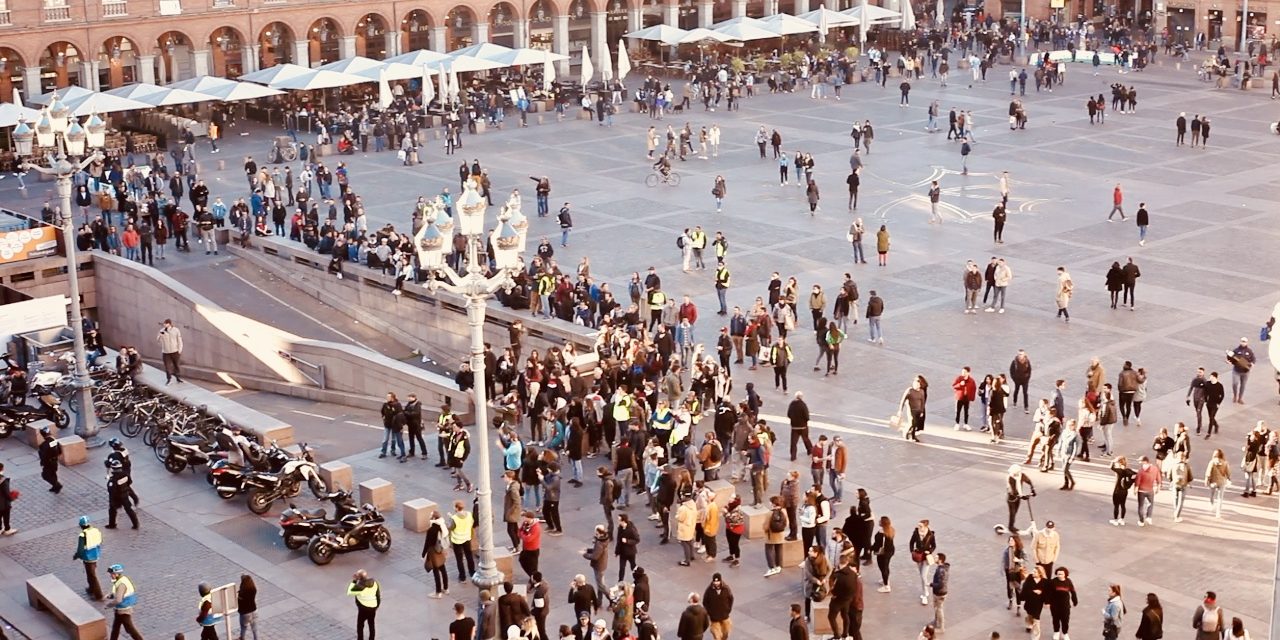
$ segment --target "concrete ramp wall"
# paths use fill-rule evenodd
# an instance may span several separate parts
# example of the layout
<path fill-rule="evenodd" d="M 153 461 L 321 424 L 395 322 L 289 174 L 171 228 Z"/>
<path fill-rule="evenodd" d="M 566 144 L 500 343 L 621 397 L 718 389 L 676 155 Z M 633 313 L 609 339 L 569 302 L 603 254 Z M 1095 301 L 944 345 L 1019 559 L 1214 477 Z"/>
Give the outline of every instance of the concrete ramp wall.
<path fill-rule="evenodd" d="M 100 325 L 112 348 L 128 345 L 136 347 L 148 362 L 159 364 L 161 353 L 157 337 L 161 322 L 168 317 L 181 329 L 184 345 L 181 368 L 193 378 L 237 384 L 246 388 L 365 408 L 378 408 L 388 390 L 403 395 L 416 392 L 427 410 L 434 410 L 448 398 L 456 408 L 469 407 L 468 396 L 458 391 L 452 380 L 359 347 L 303 338 L 224 309 L 185 285 L 159 271 L 122 258 L 94 252 Z M 306 364 L 322 367 L 323 374 Z"/>

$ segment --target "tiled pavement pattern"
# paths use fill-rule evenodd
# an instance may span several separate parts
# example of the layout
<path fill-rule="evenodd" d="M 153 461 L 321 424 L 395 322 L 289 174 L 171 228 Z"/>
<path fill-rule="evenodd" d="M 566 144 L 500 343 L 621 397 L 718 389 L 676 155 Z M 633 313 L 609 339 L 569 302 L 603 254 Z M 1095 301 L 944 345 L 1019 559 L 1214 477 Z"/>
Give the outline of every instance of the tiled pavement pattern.
<path fill-rule="evenodd" d="M 820 428 L 843 433 L 851 446 L 848 488 L 867 487 L 876 513 L 892 516 L 900 531 L 892 594 L 875 594 L 875 571 L 866 573 L 866 638 L 911 638 L 930 617 L 918 600 L 905 550 L 911 522 L 930 517 L 954 568 L 947 638 L 1021 637 L 1021 628 L 1005 610 L 998 559 L 1003 545 L 990 526 L 1005 519 L 1000 474 L 1021 455 L 1028 420 L 1011 412 L 1008 444 L 992 446 L 976 434 L 953 434 L 945 384 L 963 364 L 980 373 L 1004 371 L 1016 348 L 1027 348 L 1035 365 L 1032 398 L 1048 396 L 1053 378 L 1065 377 L 1078 394 L 1089 356 L 1101 356 L 1112 380 L 1126 358 L 1150 371 L 1144 427 L 1117 428 L 1118 450 L 1132 458 L 1147 452 L 1156 427 L 1193 418 L 1181 400 L 1196 365 L 1227 371 L 1220 354 L 1244 335 L 1253 340 L 1280 292 L 1280 192 L 1265 92 L 1214 91 L 1165 65 L 1140 74 L 1093 76 L 1082 66 L 1069 69 L 1065 88 L 1025 98 L 1030 120 L 1027 131 L 1008 132 L 1003 75 L 970 90 L 958 78 L 944 90 L 928 79 L 915 83 L 910 109 L 899 109 L 895 87 L 848 86 L 844 102 L 815 102 L 802 95 L 753 97 L 736 114 L 693 112 L 655 124 L 721 124 L 724 142 L 717 158 L 675 163 L 685 180 L 679 188 L 643 188 L 645 116 L 622 116 L 611 130 L 576 121 L 467 137 L 461 154 L 447 159 L 433 140 L 420 167 L 402 168 L 391 154 L 344 157 L 375 224 L 408 225 L 407 210 L 419 194 L 457 188 L 455 162 L 477 158 L 489 169 L 498 199 L 518 187 L 533 215 L 532 174 L 551 176 L 553 209 L 573 201 L 575 226 L 568 249 L 556 247 L 556 259 L 567 269 L 589 254 L 596 274 L 623 292 L 627 275 L 656 264 L 671 294 L 692 293 L 702 312 L 698 337 L 711 340 L 717 327 L 711 272 L 681 274 L 673 238 L 686 225 L 724 231 L 730 240 L 731 304 L 750 305 L 773 270 L 834 292 L 844 271 L 853 271 L 864 299 L 873 288 L 886 299 L 885 347 L 866 346 L 863 323 L 852 330 L 839 378 L 819 379 L 804 367 L 815 354 L 803 308 L 791 388 L 804 391 Z M 193 628 L 197 582 L 221 584 L 246 571 L 259 576 L 265 638 L 350 637 L 354 608 L 343 594 L 348 574 L 361 566 L 383 581 L 388 606 L 378 622 L 386 638 L 442 636 L 452 600 L 432 601 L 418 555 L 422 540 L 401 530 L 398 513 L 388 514 L 395 542 L 388 556 L 358 551 L 321 570 L 274 538 L 274 517 L 255 518 L 238 501 L 219 502 L 196 476 L 169 477 L 143 450 L 137 453 L 144 530 L 109 532 L 105 561 L 125 563 L 144 594 L 138 620 L 149 637 Z M 1131 613 L 1123 633 L 1131 634 L 1146 591 L 1161 594 L 1171 634 L 1186 626 L 1203 590 L 1215 589 L 1230 613 L 1245 618 L 1253 637 L 1266 637 L 1276 548 L 1275 502 L 1229 496 L 1224 522 L 1208 517 L 1205 489 L 1193 488 L 1184 523 L 1173 526 L 1168 494 L 1160 496 L 1154 528 L 1129 527 L 1109 527 L 1111 474 L 1098 461 L 1076 465 L 1079 488 L 1071 495 L 1054 490 L 1060 479 L 1036 474 L 1038 522 L 1054 518 L 1065 539 L 1063 559 L 1082 595 L 1074 625 L 1080 638 L 1098 633 L 1106 583 L 1123 584 Z M 24 601 L 19 579 L 52 570 L 78 589 L 78 567 L 70 561 L 76 516 L 87 511 L 101 523 L 106 502 L 98 451 L 88 465 L 63 473 L 69 489 L 56 498 L 42 492 L 32 452 L 11 441 L 0 452 L 24 495 L 14 512 L 19 535 L 2 540 L 0 616 Z M 656 612 L 669 636 L 687 591 L 704 589 L 712 571 L 722 571 L 737 595 L 735 637 L 775 637 L 786 624 L 785 604 L 798 598 L 798 570 L 764 580 L 761 544 L 746 542 L 743 567 L 676 567 L 677 547 L 657 547 L 657 531 L 643 521 L 641 563 L 655 576 Z M 253 394 L 233 394 L 293 422 L 324 451 L 347 453 L 359 479 L 382 476 L 396 483 L 398 501 L 425 495 L 443 504 L 452 499 L 449 480 L 429 463 L 389 464 L 367 449 L 379 435 L 347 421 L 377 424 L 376 415 Z M 870 117 L 878 134 L 866 162 L 859 213 L 871 229 L 887 223 L 894 239 L 888 268 L 849 265 L 844 201 L 849 122 Z M 570 621 L 563 588 L 574 573 L 589 572 L 578 554 L 600 514 L 593 480 L 583 490 L 565 489 L 566 537 L 548 539 L 541 563 L 553 586 L 553 624 Z M 785 150 L 814 152 L 823 199 L 817 217 L 808 216 L 801 189 L 777 186 L 775 160 L 758 160 L 751 136 L 760 123 L 782 131 Z M 1252 376 L 1246 406 L 1222 409 L 1223 436 L 1194 444 L 1193 469 L 1200 475 L 1212 447 L 1222 446 L 1235 468 L 1242 435 L 1256 419 L 1276 419 L 1270 369 L 1261 363 Z M 966 258 L 984 264 L 990 254 L 1008 257 L 1015 274 L 1006 314 L 961 315 L 960 272 Z M 914 372 L 935 383 L 924 445 L 906 445 L 882 425 Z M 973 110 L 979 126 L 968 178 L 960 176 L 958 145 L 924 132 L 924 107 L 935 97 L 945 113 L 952 105 Z M 240 197 L 243 154 L 263 155 L 259 137 L 230 136 L 221 154 L 201 158 L 215 195 Z M 1107 265 L 1128 255 L 1142 267 L 1136 312 L 1108 310 L 1103 278 Z M 1139 114 L 1108 113 L 1106 125 L 1089 126 L 1082 104 L 1117 79 L 1138 86 Z M 1173 147 L 1172 119 L 1181 111 L 1214 119 L 1210 150 Z M 1001 169 L 1012 173 L 1011 213 L 1004 246 L 991 245 L 989 221 Z M 1053 321 L 1053 269 L 1066 265 L 1077 283 L 1070 326 Z M 736 368 L 737 393 L 751 380 L 765 393 L 767 415 L 785 415 L 787 397 L 770 389 L 771 375 Z M 253 294 L 232 279 L 201 278 L 211 297 L 252 307 Z M 927 184 L 932 175 L 942 181 L 945 225 L 927 226 Z M 0 204 L 38 208 L 47 185 L 33 188 L 25 201 L 7 179 L 0 187 Z M 1153 212 L 1148 244 L 1139 248 L 1132 217 L 1140 200 Z M 1105 223 L 1115 181 L 1124 183 L 1127 222 Z M 729 181 L 725 213 L 716 215 L 707 192 L 717 172 Z M 533 219 L 532 235 L 558 237 L 554 219 Z M 198 254 L 166 267 L 195 272 L 210 263 Z M 451 596 L 472 600 L 472 590 L 455 586 Z M 327 422 L 298 412 L 342 417 Z"/>

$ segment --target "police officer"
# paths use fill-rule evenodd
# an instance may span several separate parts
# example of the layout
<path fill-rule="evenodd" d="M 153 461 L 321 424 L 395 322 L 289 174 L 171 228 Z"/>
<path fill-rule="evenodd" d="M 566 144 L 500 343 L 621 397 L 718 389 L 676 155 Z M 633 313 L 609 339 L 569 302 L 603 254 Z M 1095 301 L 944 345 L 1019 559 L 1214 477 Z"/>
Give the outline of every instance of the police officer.
<path fill-rule="evenodd" d="M 128 450 L 119 439 L 113 437 L 107 442 L 112 450 L 108 455 L 104 461 L 104 465 L 110 470 L 112 460 L 120 462 L 124 473 L 131 481 L 131 458 Z M 139 501 L 137 496 L 133 489 L 132 481 L 128 485 L 128 493 L 135 507 Z"/>
<path fill-rule="evenodd" d="M 51 485 L 49 490 L 57 495 L 63 487 L 58 478 L 58 467 L 62 448 L 59 442 L 53 436 L 49 427 L 42 427 L 39 432 L 43 439 L 38 448 L 38 455 L 41 468 L 41 478 Z"/>
<path fill-rule="evenodd" d="M 83 561 L 87 583 L 85 591 L 95 600 L 102 601 L 104 597 L 96 572 L 96 567 L 99 557 L 102 538 L 100 530 L 90 524 L 90 518 L 82 515 L 79 519 L 80 532 L 78 536 L 77 549 L 72 559 Z"/>
<path fill-rule="evenodd" d="M 121 627 L 125 629 L 134 640 L 143 640 L 143 636 L 139 632 L 133 622 L 132 614 L 137 601 L 137 592 L 131 580 L 123 574 L 124 568 L 121 564 L 113 564 L 107 569 L 112 581 L 112 593 L 108 601 L 108 608 L 113 609 L 115 614 L 112 627 L 111 640 L 119 640 Z"/>
<path fill-rule="evenodd" d="M 105 528 L 110 529 L 115 529 L 118 510 L 123 508 L 130 521 L 134 530 L 139 529 L 138 519 L 131 500 L 131 490 L 132 482 L 130 476 L 123 470 L 123 466 L 119 460 L 110 460 L 108 464 L 109 472 L 108 482 L 109 504 L 109 521 Z"/>
<path fill-rule="evenodd" d="M 348 596 L 354 596 L 358 612 L 357 619 L 357 640 L 364 640 L 364 626 L 367 622 L 369 633 L 369 640 L 375 640 L 376 631 L 375 624 L 376 611 L 381 601 L 380 587 L 377 581 L 370 578 L 365 570 L 359 570 L 354 575 L 347 591 Z"/>
<path fill-rule="evenodd" d="M 201 626 L 201 640 L 218 640 L 216 625 L 221 622 L 223 617 L 213 611 L 212 589 L 206 582 L 198 585 L 198 591 L 200 595 L 200 604 L 196 620 Z"/>

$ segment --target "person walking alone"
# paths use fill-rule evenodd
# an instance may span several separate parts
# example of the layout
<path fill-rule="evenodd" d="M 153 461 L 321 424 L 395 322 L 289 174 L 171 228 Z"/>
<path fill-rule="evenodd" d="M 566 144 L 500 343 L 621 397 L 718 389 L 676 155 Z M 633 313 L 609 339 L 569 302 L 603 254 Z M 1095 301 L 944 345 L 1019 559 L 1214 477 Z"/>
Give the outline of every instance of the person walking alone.
<path fill-rule="evenodd" d="M 1118 182 L 1113 191 L 1113 208 L 1108 216 L 1107 221 L 1111 222 L 1115 214 L 1119 212 L 1122 221 L 1126 219 L 1123 209 L 1123 192 L 1120 184 Z"/>
<path fill-rule="evenodd" d="M 1058 310 L 1057 317 L 1062 317 L 1068 324 L 1070 319 L 1068 309 L 1073 290 L 1073 283 L 1070 275 L 1065 268 L 1060 266 L 1057 270 L 1056 294 L 1055 298 Z"/>
<path fill-rule="evenodd" d="M 182 332 L 173 324 L 171 319 L 165 319 L 157 336 L 157 342 L 161 345 L 163 363 L 166 375 L 166 385 L 170 383 L 175 377 L 178 383 L 183 383 L 180 373 L 180 356 L 183 349 Z"/>
<path fill-rule="evenodd" d="M 930 213 L 929 224 L 942 224 L 942 219 L 938 212 L 938 206 L 940 199 L 940 195 L 941 191 L 937 180 L 933 180 L 928 191 L 928 196 L 930 203 Z"/>
<path fill-rule="evenodd" d="M 96 571 L 97 563 L 100 557 L 102 538 L 101 531 L 92 525 L 88 516 L 80 516 L 79 521 L 80 532 L 77 537 L 77 547 L 74 558 L 83 562 L 87 584 L 85 591 L 96 601 L 102 601 L 104 597 Z"/>
<path fill-rule="evenodd" d="M 570 208 L 572 206 L 566 201 L 558 213 L 557 219 L 561 232 L 562 247 L 567 247 L 570 232 L 573 226 Z"/>

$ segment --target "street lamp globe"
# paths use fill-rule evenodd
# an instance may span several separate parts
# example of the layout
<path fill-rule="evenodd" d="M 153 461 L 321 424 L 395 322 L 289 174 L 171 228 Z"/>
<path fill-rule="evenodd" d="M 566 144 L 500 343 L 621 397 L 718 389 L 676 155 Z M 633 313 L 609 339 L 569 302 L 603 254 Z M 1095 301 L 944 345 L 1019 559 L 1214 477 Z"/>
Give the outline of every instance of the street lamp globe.
<path fill-rule="evenodd" d="M 494 258 L 497 269 L 504 271 L 512 270 L 520 267 L 520 234 L 511 226 L 509 213 L 505 213 L 499 220 L 499 225 L 494 231 L 491 238 L 494 250 Z"/>
<path fill-rule="evenodd" d="M 435 213 L 434 218 L 439 231 L 444 235 L 446 242 L 451 242 L 453 234 L 455 230 L 454 217 L 449 214 L 442 198 L 438 197 L 432 203 L 432 208 Z"/>
<path fill-rule="evenodd" d="M 67 155 L 78 157 L 83 155 L 85 150 L 87 135 L 85 130 L 78 121 L 72 120 L 70 126 L 64 134 L 64 139 L 66 146 Z"/>
<path fill-rule="evenodd" d="M 415 238 L 415 247 L 421 267 L 428 270 L 438 269 L 444 265 L 443 256 L 447 238 L 441 231 L 436 223 L 435 212 L 429 211 L 425 219 L 425 223 L 418 233 Z"/>
<path fill-rule="evenodd" d="M 91 114 L 85 126 L 87 137 L 87 147 L 97 149 L 105 146 L 105 141 L 106 123 L 96 114 Z"/>
<path fill-rule="evenodd" d="M 51 117 L 48 108 L 41 111 L 41 117 L 36 126 L 36 136 L 37 142 L 40 147 L 50 147 L 54 145 L 56 140 L 55 133 Z"/>
<path fill-rule="evenodd" d="M 21 121 L 13 131 L 11 135 L 14 141 L 18 156 L 27 157 L 32 154 L 33 144 L 35 136 L 35 132 L 25 121 Z"/>
<path fill-rule="evenodd" d="M 50 106 L 50 112 L 51 122 L 54 133 L 65 134 L 69 129 L 69 120 L 71 116 L 71 111 L 61 100 L 54 100 Z"/>
<path fill-rule="evenodd" d="M 527 217 L 522 212 L 519 206 L 516 206 L 510 199 L 505 208 L 509 209 L 510 217 L 509 224 L 518 233 L 518 249 L 519 253 L 525 253 L 527 246 L 527 232 L 529 224 Z"/>
<path fill-rule="evenodd" d="M 464 190 L 456 202 L 458 213 L 458 219 L 459 233 L 466 236 L 472 237 L 481 235 L 484 231 L 484 217 L 487 207 L 487 200 L 479 194 L 475 187 L 475 180 L 467 180 L 464 186 Z"/>

